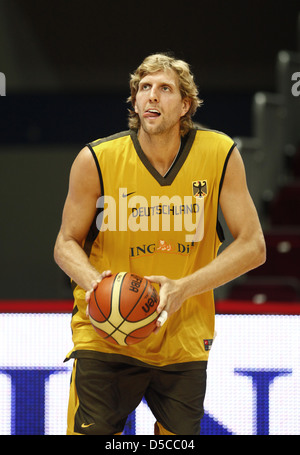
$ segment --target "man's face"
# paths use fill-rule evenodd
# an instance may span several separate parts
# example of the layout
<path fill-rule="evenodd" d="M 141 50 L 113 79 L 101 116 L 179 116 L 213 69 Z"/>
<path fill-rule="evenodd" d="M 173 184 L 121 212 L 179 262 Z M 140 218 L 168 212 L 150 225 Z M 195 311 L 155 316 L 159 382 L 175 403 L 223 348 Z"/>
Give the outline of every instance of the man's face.
<path fill-rule="evenodd" d="M 172 69 L 166 71 L 159 71 L 154 73 L 150 73 L 141 79 L 136 97 L 135 107 L 135 111 L 139 116 L 142 129 L 149 134 L 161 134 L 168 132 L 172 129 L 179 131 L 180 125 L 180 119 L 188 110 L 191 102 L 187 99 L 182 99 L 178 82 L 178 77 Z"/>

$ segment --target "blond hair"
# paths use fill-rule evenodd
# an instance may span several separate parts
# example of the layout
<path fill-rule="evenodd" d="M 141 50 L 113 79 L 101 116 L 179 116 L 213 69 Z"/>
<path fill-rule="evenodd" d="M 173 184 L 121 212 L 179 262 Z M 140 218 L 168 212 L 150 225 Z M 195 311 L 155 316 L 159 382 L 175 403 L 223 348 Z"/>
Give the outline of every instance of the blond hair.
<path fill-rule="evenodd" d="M 182 60 L 176 59 L 166 54 L 159 53 L 148 56 L 130 77 L 130 87 L 131 95 L 127 100 L 134 107 L 139 86 L 141 79 L 150 73 L 153 73 L 159 71 L 174 70 L 178 77 L 179 83 L 179 87 L 182 99 L 187 98 L 192 102 L 188 111 L 180 120 L 180 133 L 183 137 L 193 126 L 192 117 L 195 113 L 197 108 L 204 102 L 198 98 L 198 90 L 188 64 Z M 129 118 L 128 120 L 129 128 L 137 130 L 140 126 L 140 120 L 138 114 L 133 110 L 129 108 Z"/>

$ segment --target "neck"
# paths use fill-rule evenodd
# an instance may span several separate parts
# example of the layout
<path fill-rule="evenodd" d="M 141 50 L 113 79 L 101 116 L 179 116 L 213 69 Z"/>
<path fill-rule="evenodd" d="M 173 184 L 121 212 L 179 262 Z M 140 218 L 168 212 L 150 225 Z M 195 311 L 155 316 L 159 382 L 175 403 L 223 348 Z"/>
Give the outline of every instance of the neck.
<path fill-rule="evenodd" d="M 138 133 L 138 138 L 142 149 L 145 154 L 150 162 L 157 171 L 163 176 L 167 173 L 178 153 L 180 148 L 181 140 L 180 134 L 167 135 L 150 135 L 146 133 L 143 129 L 140 129 Z"/>

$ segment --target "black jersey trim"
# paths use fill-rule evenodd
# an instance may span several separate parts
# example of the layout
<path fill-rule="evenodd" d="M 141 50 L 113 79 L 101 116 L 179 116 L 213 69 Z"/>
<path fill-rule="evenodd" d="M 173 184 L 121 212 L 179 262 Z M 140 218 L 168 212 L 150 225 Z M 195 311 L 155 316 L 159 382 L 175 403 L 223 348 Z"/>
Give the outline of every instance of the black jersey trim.
<path fill-rule="evenodd" d="M 94 219 L 91 225 L 88 233 L 84 243 L 83 249 L 84 251 L 87 255 L 89 257 L 91 252 L 92 246 L 99 233 L 99 231 L 96 224 L 96 219 L 103 209 L 102 208 L 98 208 L 95 215 Z M 91 152 L 96 164 L 97 169 L 99 177 L 101 194 L 102 196 L 104 193 L 104 188 L 102 175 L 101 171 L 100 166 L 95 153 L 93 149 L 90 144 L 87 144 L 87 146 Z M 75 281 L 71 280 L 71 288 L 73 292 L 74 292 L 77 286 L 77 284 Z M 77 310 L 72 316 L 78 311 L 78 308 Z"/>
<path fill-rule="evenodd" d="M 220 196 L 224 180 L 227 167 L 229 159 L 233 150 L 236 146 L 237 144 L 234 142 L 229 151 L 227 155 L 225 160 L 221 177 L 220 181 L 218 199 L 218 214 L 219 214 L 220 206 L 219 202 L 220 198 Z M 225 237 L 223 228 L 219 220 L 219 215 L 217 217 L 217 224 L 216 228 L 219 239 L 222 244 L 225 240 Z"/>
<path fill-rule="evenodd" d="M 104 194 L 104 187 L 102 173 L 101 171 L 99 162 L 91 144 L 87 144 L 87 146 L 91 152 L 95 162 L 97 169 L 99 177 L 100 184 L 101 196 L 105 195 Z"/>
<path fill-rule="evenodd" d="M 84 243 L 83 249 L 89 258 L 91 252 L 92 246 L 97 237 L 99 233 L 99 229 L 98 229 L 96 224 L 96 220 L 98 216 L 103 210 L 103 208 L 97 208 L 95 216 L 91 225 L 88 233 Z M 87 143 L 87 146 L 91 152 L 95 162 L 98 172 L 100 185 L 101 195 L 104 195 L 104 187 L 102 175 L 99 163 L 95 153 L 91 145 Z"/>
<path fill-rule="evenodd" d="M 103 138 L 93 141 L 88 144 L 86 144 L 90 147 L 95 147 L 101 144 L 102 143 L 107 142 L 124 137 L 130 135 L 132 130 L 126 130 Z"/>
<path fill-rule="evenodd" d="M 165 176 L 162 176 L 154 167 L 150 162 L 143 151 L 140 144 L 138 140 L 137 133 L 135 130 L 131 130 L 130 134 L 137 154 L 143 164 L 156 181 L 162 186 L 167 186 L 171 185 L 184 163 L 189 153 L 193 143 L 196 134 L 196 130 L 192 129 L 182 140 L 181 147 L 179 151 L 178 155 L 174 163 Z"/>

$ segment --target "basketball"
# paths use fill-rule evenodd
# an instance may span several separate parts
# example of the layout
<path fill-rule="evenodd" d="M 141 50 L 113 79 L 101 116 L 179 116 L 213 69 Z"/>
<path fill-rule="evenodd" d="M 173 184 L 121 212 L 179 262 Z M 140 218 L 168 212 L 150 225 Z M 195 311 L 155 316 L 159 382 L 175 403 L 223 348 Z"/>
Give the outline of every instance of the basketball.
<path fill-rule="evenodd" d="M 159 296 L 156 290 L 149 281 L 142 277 L 131 273 L 121 272 L 104 278 L 98 285 L 91 295 L 89 305 L 89 318 L 95 330 L 101 337 L 114 344 L 125 346 L 139 343 L 150 335 L 156 327 L 156 320 L 158 316 L 156 309 L 159 303 Z"/>

